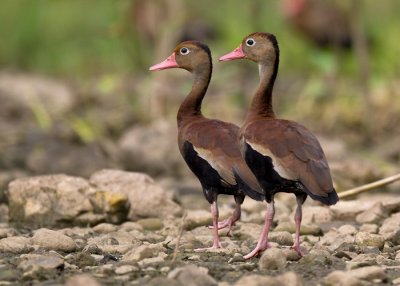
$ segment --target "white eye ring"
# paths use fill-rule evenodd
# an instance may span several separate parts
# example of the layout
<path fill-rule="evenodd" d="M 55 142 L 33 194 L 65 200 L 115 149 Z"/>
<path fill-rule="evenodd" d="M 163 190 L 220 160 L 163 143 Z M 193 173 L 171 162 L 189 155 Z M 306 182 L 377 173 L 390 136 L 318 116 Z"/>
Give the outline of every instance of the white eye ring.
<path fill-rule="evenodd" d="M 180 54 L 185 55 L 189 54 L 190 52 L 190 50 L 188 48 L 184 47 L 180 49 Z"/>
<path fill-rule="evenodd" d="M 254 46 L 256 42 L 253 38 L 248 38 L 246 41 L 246 45 L 250 47 L 250 46 Z"/>

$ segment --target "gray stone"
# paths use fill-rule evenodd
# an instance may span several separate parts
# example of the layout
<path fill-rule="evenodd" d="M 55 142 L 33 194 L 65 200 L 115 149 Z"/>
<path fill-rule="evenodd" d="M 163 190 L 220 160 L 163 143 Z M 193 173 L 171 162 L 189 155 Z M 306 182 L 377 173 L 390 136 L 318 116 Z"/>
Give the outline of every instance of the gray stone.
<path fill-rule="evenodd" d="M 176 216 L 181 214 L 182 208 L 172 200 L 172 194 L 169 194 L 154 182 L 154 180 L 147 175 L 142 173 L 137 173 L 106 169 L 94 173 L 90 178 L 90 183 L 98 189 L 111 194 L 116 193 L 125 195 L 129 198 L 130 208 L 128 218 L 132 220 L 136 220 L 140 218 L 153 217 L 163 218 L 170 216 Z"/>
<path fill-rule="evenodd" d="M 344 225 L 343 225 L 338 228 L 338 232 L 343 235 L 354 235 L 357 231 L 357 229 L 352 225 L 346 224 Z"/>
<path fill-rule="evenodd" d="M 208 275 L 208 268 L 199 267 L 194 265 L 188 265 L 186 266 L 177 268 L 173 270 L 168 274 L 168 278 L 174 279 L 178 281 L 183 285 L 192 286 L 217 286 L 218 284 L 215 279 Z"/>
<path fill-rule="evenodd" d="M 137 263 L 142 268 L 151 266 L 155 267 L 161 265 L 165 263 L 165 259 L 167 256 L 167 254 L 163 253 L 159 253 L 159 255 L 155 257 L 145 258 Z"/>
<path fill-rule="evenodd" d="M 238 253 L 234 253 L 233 257 L 229 259 L 228 263 L 240 262 L 244 262 L 245 260 L 242 254 Z M 199 259 L 197 260 L 200 260 L 200 256 Z"/>
<path fill-rule="evenodd" d="M 35 232 L 32 238 L 32 243 L 39 246 L 41 248 L 47 250 L 51 250 L 67 252 L 72 252 L 76 250 L 76 245 L 73 239 L 59 232 L 43 228 L 36 231 Z"/>
<path fill-rule="evenodd" d="M 387 211 L 384 209 L 382 203 L 378 202 L 369 209 L 366 210 L 356 216 L 356 221 L 359 223 L 378 223 L 387 217 L 388 215 Z"/>
<path fill-rule="evenodd" d="M 286 231 L 272 231 L 274 232 L 270 232 L 268 238 L 269 236 L 269 241 L 272 242 L 278 243 L 280 245 L 284 245 L 289 246 L 293 245 L 293 239 L 291 233 L 290 233 Z"/>
<path fill-rule="evenodd" d="M 7 193 L 9 204 L 9 211 L 10 221 L 19 225 L 28 225 L 36 227 L 47 226 L 58 226 L 67 222 L 72 223 L 79 214 L 92 211 L 92 207 L 87 197 L 87 193 L 90 187 L 87 181 L 81 178 L 72 177 L 64 175 L 49 175 L 18 179 L 11 182 Z"/>
<path fill-rule="evenodd" d="M 394 245 L 400 245 L 400 229 L 395 231 L 394 231 L 390 233 L 387 233 L 383 235 L 386 241 L 392 243 Z"/>
<path fill-rule="evenodd" d="M 364 267 L 352 270 L 351 269 L 348 273 L 353 277 L 355 277 L 359 279 L 371 281 L 376 279 L 377 280 L 383 280 L 387 277 L 384 271 L 381 267 L 377 266 L 367 266 L 369 267 Z"/>
<path fill-rule="evenodd" d="M 146 282 L 146 286 L 182 286 L 186 285 L 186 283 L 184 284 L 179 283 L 181 282 L 174 280 L 176 279 L 167 278 L 163 276 L 159 277 L 154 278 L 147 283 Z"/>
<path fill-rule="evenodd" d="M 348 201 L 340 201 L 336 204 L 330 207 L 333 213 L 335 219 L 342 220 L 346 220 L 355 219 L 356 216 L 360 213 L 370 209 L 374 204 L 376 202 L 370 201 L 363 201 L 361 204 L 359 200 L 352 200 Z"/>
<path fill-rule="evenodd" d="M 323 279 L 322 284 L 322 285 L 327 286 L 334 286 L 338 285 L 343 286 L 364 286 L 363 282 L 356 278 L 357 277 L 352 277 L 350 274 L 343 271 L 333 271 Z"/>
<path fill-rule="evenodd" d="M 143 227 L 139 224 L 136 222 L 126 221 L 128 222 L 123 223 L 120 227 L 120 229 L 128 232 L 134 230 L 142 231 L 143 229 Z"/>
<path fill-rule="evenodd" d="M 155 255 L 157 251 L 156 249 L 148 245 L 141 245 L 139 246 L 134 248 L 128 252 L 124 255 L 122 260 L 125 261 L 139 261 L 145 258 L 149 258 L 155 256 Z"/>
<path fill-rule="evenodd" d="M 14 228 L 5 227 L 7 228 L 0 228 L 0 239 L 8 237 L 15 236 L 17 232 L 16 231 Z"/>
<path fill-rule="evenodd" d="M 335 229 L 331 229 L 329 232 L 324 235 L 318 243 L 319 246 L 323 246 L 328 248 L 331 251 L 335 251 L 343 245 L 346 244 L 354 244 L 354 237 L 351 235 L 345 235 L 340 233 Z"/>
<path fill-rule="evenodd" d="M 329 207 L 321 206 L 305 206 L 307 207 L 303 207 L 302 214 L 302 223 L 306 225 L 312 224 L 316 224 L 325 223 L 332 221 L 333 217 L 333 213 Z M 294 215 L 294 213 L 291 214 Z"/>
<path fill-rule="evenodd" d="M 13 170 L 11 171 L 0 171 L 0 204 L 4 204 L 8 203 L 7 200 L 6 192 L 5 192 L 9 183 L 15 179 L 18 178 L 23 177 L 28 175 L 24 172 L 19 170 Z"/>
<path fill-rule="evenodd" d="M 288 286 L 304 286 L 302 279 L 295 273 L 290 271 L 280 275 L 274 277 L 265 275 L 248 275 L 240 278 L 234 285 L 236 286 L 240 286 L 244 285 L 249 286 L 279 286 L 283 285 Z"/>
<path fill-rule="evenodd" d="M 18 268 L 24 271 L 28 269 L 33 266 L 38 266 L 45 269 L 57 269 L 62 270 L 64 267 L 64 259 L 59 256 L 59 255 L 50 253 L 45 255 L 33 254 L 28 254 L 20 256 L 21 260 L 22 260 L 18 266 Z"/>
<path fill-rule="evenodd" d="M 259 269 L 262 270 L 274 270 L 281 269 L 286 266 L 286 261 L 287 263 L 286 257 L 282 250 L 281 250 L 277 248 L 270 248 L 263 252 L 263 253 L 259 261 Z"/>
<path fill-rule="evenodd" d="M 385 238 L 381 235 L 368 233 L 366 232 L 358 232 L 355 237 L 355 243 L 360 246 L 365 247 L 378 247 L 379 249 L 383 249 L 385 241 Z"/>
<path fill-rule="evenodd" d="M 262 230 L 262 225 L 253 223 L 244 223 L 239 225 L 239 228 L 235 228 L 235 235 L 239 237 L 239 238 L 243 240 L 247 239 L 258 240 Z"/>
<path fill-rule="evenodd" d="M 0 252 L 5 252 L 17 254 L 22 253 L 26 253 L 30 252 L 34 249 L 32 246 L 32 242 L 31 238 L 29 238 L 18 236 L 12 236 L 14 237 L 9 237 L 1 239 L 0 242 Z"/>
<path fill-rule="evenodd" d="M 376 265 L 377 263 L 377 259 L 379 255 L 374 253 L 363 253 L 359 254 L 355 257 L 349 262 L 347 262 L 346 269 L 348 269 L 348 270 L 362 267 Z"/>
<path fill-rule="evenodd" d="M 332 255 L 327 250 L 319 249 L 312 249 L 309 254 L 308 254 L 302 258 L 299 262 L 300 263 L 306 265 L 308 266 L 306 267 L 314 267 L 316 268 L 321 266 L 325 266 L 328 264 L 332 263 L 332 259 L 333 259 Z"/>
<path fill-rule="evenodd" d="M 65 286 L 100 286 L 102 285 L 98 283 L 96 279 L 91 276 L 87 274 L 80 274 L 73 276 L 67 280 Z"/>
<path fill-rule="evenodd" d="M 93 227 L 93 229 L 95 232 L 106 233 L 115 232 L 118 228 L 119 227 L 113 224 L 107 223 L 101 223 Z"/>
<path fill-rule="evenodd" d="M 298 253 L 298 252 L 292 249 L 284 249 L 282 250 L 285 256 L 287 261 L 297 261 L 301 259 L 302 258 Z"/>
<path fill-rule="evenodd" d="M 138 271 L 139 269 L 138 267 L 131 265 L 123 265 L 121 266 L 120 266 L 115 269 L 115 273 L 118 275 L 124 275 L 133 272 Z"/>
<path fill-rule="evenodd" d="M 399 233 L 400 227 L 400 211 L 399 213 L 395 213 L 383 221 L 382 225 L 379 230 L 379 234 L 383 235 L 385 239 L 392 242 L 393 243 L 397 244 L 398 243 L 395 243 L 400 241 L 400 231 Z"/>
<path fill-rule="evenodd" d="M 188 210 L 187 213 L 184 223 L 184 229 L 187 230 L 191 230 L 197 227 L 202 226 L 207 226 L 212 224 L 212 220 L 211 216 L 210 211 L 202 210 Z"/>
<path fill-rule="evenodd" d="M 366 232 L 374 234 L 378 233 L 379 227 L 378 225 L 374 224 L 363 224 L 360 228 L 359 230 L 362 232 Z"/>
<path fill-rule="evenodd" d="M 85 179 L 63 175 L 48 175 L 19 179 L 10 183 L 8 193 L 8 198 L 10 205 L 10 220 L 15 223 L 21 225 L 28 225 L 32 227 L 57 227 L 67 225 L 86 224 L 94 224 L 104 221 L 115 223 L 119 223 L 125 220 L 128 214 L 129 206 L 128 195 L 121 192 L 110 192 L 99 189 L 93 188 Z"/>
<path fill-rule="evenodd" d="M 158 230 L 162 229 L 163 225 L 163 223 L 161 219 L 159 218 L 145 218 L 147 219 L 142 219 L 137 221 L 138 224 L 141 225 L 144 230 L 150 230 L 155 231 L 153 230 Z"/>

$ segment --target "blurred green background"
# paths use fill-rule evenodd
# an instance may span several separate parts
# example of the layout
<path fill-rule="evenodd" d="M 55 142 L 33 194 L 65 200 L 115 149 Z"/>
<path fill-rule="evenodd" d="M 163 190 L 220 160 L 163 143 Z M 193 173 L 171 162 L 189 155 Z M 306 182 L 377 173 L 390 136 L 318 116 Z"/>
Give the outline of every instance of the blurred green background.
<path fill-rule="evenodd" d="M 50 86 L 53 81 L 66 87 L 71 94 L 68 107 L 59 111 L 51 105 L 55 98 L 60 98 L 56 91 L 49 91 L 49 97 L 27 95 L 9 108 L 0 109 L 2 122 L 0 128 L 2 135 L 0 169 L 20 168 L 35 173 L 62 171 L 86 174 L 78 165 L 66 169 L 48 166 L 47 158 L 40 155 L 54 150 L 52 158 L 70 153 L 64 147 L 79 146 L 85 154 L 94 150 L 95 156 L 103 156 L 97 166 L 120 166 L 119 142 L 128 128 L 140 125 L 146 126 L 160 119 L 174 123 L 176 110 L 191 85 L 190 76 L 184 71 L 171 71 L 151 74 L 147 68 L 169 56 L 176 44 L 183 39 L 200 39 L 207 43 L 213 52 L 214 64 L 213 80 L 203 108 L 206 115 L 231 121 L 240 124 L 258 81 L 257 69 L 253 63 L 243 61 L 218 64 L 217 58 L 237 47 L 244 36 L 255 31 L 267 31 L 277 35 L 281 52 L 281 64 L 275 91 L 275 108 L 280 116 L 299 121 L 320 134 L 340 139 L 367 156 L 374 154 L 383 161 L 400 162 L 397 145 L 400 132 L 400 68 L 398 39 L 400 2 L 396 0 L 319 1 L 331 3 L 344 14 L 351 25 L 357 27 L 359 36 L 364 44 L 361 48 L 343 49 L 334 46 L 320 47 L 298 30 L 288 18 L 282 1 L 205 0 L 201 1 L 85 0 L 3 0 L 0 5 L 0 98 L 3 103 L 15 101 L 14 91 L 28 80 L 45 80 L 43 86 Z M 29 107 L 18 109 L 22 101 Z"/>

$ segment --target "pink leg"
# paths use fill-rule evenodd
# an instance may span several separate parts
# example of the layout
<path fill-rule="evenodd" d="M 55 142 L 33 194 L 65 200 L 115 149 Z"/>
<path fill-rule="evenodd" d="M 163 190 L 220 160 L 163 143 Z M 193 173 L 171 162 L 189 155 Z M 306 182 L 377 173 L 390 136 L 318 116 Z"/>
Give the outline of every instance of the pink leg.
<path fill-rule="evenodd" d="M 233 226 L 235 225 L 235 222 L 239 220 L 241 216 L 241 204 L 237 203 L 236 202 L 236 207 L 231 217 L 220 222 L 218 222 L 218 230 L 228 227 L 228 230 L 227 235 L 229 235 L 232 227 Z M 212 229 L 215 227 L 213 226 L 209 226 L 210 229 Z"/>
<path fill-rule="evenodd" d="M 269 230 L 272 224 L 274 215 L 275 213 L 274 202 L 272 199 L 271 203 L 267 204 L 267 211 L 266 213 L 264 226 L 258 242 L 256 248 L 248 254 L 244 256 L 245 259 L 249 259 L 256 256 L 266 249 L 270 247 L 270 246 L 268 242 L 268 238 Z"/>
<path fill-rule="evenodd" d="M 295 250 L 300 256 L 303 256 L 303 253 L 301 252 L 300 245 L 300 230 L 302 218 L 302 205 L 304 201 L 301 197 L 296 197 L 297 202 L 297 206 L 294 219 L 295 221 L 296 227 L 296 231 L 294 243 L 292 247 L 291 248 Z"/>
<path fill-rule="evenodd" d="M 205 251 L 209 249 L 216 249 L 221 248 L 221 245 L 219 240 L 218 229 L 218 218 L 219 214 L 218 210 L 217 201 L 215 200 L 211 205 L 211 211 L 213 223 L 213 244 L 211 247 L 207 248 L 201 248 L 195 249 L 196 252 L 200 252 Z"/>

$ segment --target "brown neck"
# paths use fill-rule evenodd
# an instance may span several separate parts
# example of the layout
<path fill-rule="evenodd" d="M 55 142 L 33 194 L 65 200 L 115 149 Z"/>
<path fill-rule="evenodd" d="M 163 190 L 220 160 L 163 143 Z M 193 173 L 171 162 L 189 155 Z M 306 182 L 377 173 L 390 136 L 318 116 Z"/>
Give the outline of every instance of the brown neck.
<path fill-rule="evenodd" d="M 247 117 L 260 116 L 275 118 L 275 114 L 273 110 L 272 101 L 272 94 L 275 81 L 277 74 L 279 62 L 279 57 L 273 64 L 269 62 L 263 63 L 259 63 L 259 69 L 260 81 L 254 97 L 253 98 Z"/>
<path fill-rule="evenodd" d="M 212 70 L 212 66 L 211 62 L 199 67 L 192 72 L 194 76 L 194 82 L 192 88 L 190 92 L 182 103 L 178 111 L 177 117 L 178 125 L 185 119 L 195 116 L 202 116 L 201 107 L 202 101 L 206 93 L 211 78 Z"/>

